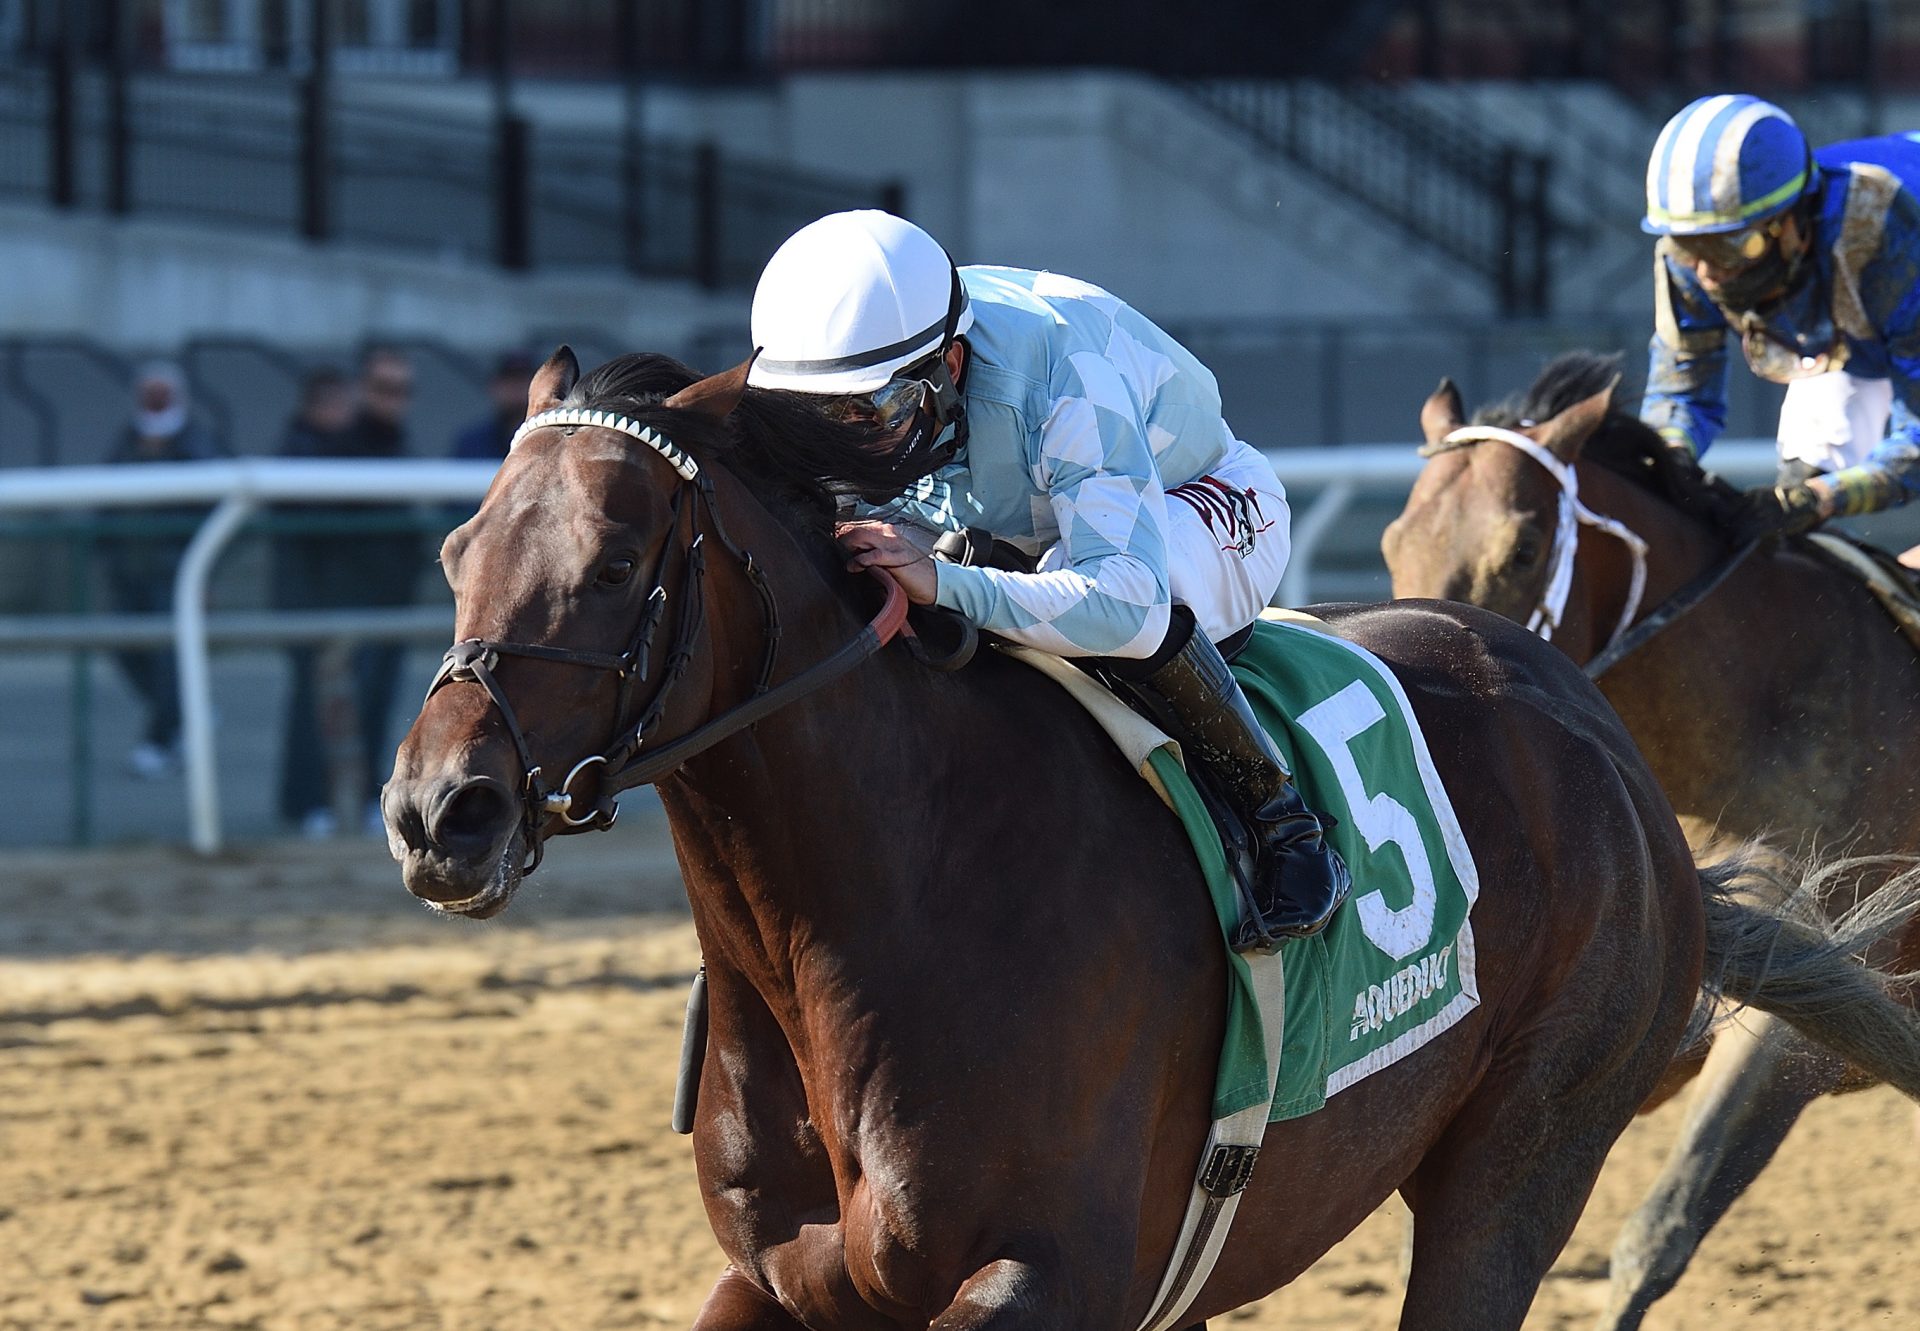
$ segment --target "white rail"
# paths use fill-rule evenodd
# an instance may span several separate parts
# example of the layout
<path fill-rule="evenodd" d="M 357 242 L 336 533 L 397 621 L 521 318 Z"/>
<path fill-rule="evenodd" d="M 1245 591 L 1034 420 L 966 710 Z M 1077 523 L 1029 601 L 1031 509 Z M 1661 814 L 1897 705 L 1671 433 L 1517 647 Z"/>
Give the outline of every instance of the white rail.
<path fill-rule="evenodd" d="M 191 843 L 200 853 L 217 853 L 222 843 L 213 735 L 206 587 L 224 546 L 261 505 L 352 502 L 399 504 L 479 500 L 490 483 L 496 467 L 488 462 L 390 460 L 250 458 L 229 461 L 0 470 L 0 513 L 209 503 L 214 508 L 192 539 L 175 578 L 172 634 L 178 669 Z M 1294 512 L 1292 560 L 1278 599 L 1287 604 L 1309 603 L 1315 557 L 1351 502 L 1362 493 L 1404 492 L 1424 464 L 1410 444 L 1275 450 L 1268 454 L 1283 482 L 1295 492 L 1316 492 L 1313 500 Z M 1711 452 L 1713 466 L 1731 479 L 1752 482 L 1774 474 L 1774 448 L 1770 441 L 1722 441 Z"/>

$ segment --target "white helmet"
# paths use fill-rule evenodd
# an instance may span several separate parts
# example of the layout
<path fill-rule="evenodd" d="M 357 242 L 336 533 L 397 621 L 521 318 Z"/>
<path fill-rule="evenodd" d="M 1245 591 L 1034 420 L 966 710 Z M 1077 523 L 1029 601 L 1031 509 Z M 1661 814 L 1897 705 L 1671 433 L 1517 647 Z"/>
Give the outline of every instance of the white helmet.
<path fill-rule="evenodd" d="M 748 378 L 753 386 L 820 394 L 870 393 L 886 384 L 896 371 L 941 348 L 972 325 L 972 310 L 951 259 L 937 241 L 918 226 L 880 210 L 858 210 L 827 215 L 795 232 L 771 257 L 758 283 L 751 312 L 752 341 L 760 350 Z"/>

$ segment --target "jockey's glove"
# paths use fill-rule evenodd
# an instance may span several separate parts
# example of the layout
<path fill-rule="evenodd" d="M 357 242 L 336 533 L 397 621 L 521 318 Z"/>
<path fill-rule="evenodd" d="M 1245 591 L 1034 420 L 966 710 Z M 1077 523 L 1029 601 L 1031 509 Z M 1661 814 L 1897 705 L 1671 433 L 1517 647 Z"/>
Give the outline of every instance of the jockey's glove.
<path fill-rule="evenodd" d="M 1737 544 L 1805 532 L 1826 517 L 1827 501 L 1822 489 L 1812 483 L 1796 483 L 1788 485 L 1755 487 L 1745 492 L 1741 505 L 1734 518 L 1732 536 Z"/>

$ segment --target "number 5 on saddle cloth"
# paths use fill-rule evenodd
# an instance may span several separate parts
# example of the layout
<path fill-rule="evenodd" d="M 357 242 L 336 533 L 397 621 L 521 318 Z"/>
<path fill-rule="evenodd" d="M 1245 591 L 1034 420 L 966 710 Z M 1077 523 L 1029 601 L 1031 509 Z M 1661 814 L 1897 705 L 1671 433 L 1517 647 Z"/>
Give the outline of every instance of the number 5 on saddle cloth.
<path fill-rule="evenodd" d="M 1271 1115 L 1274 1121 L 1313 1112 L 1331 1095 L 1410 1054 L 1457 1022 L 1479 1004 L 1470 913 L 1478 894 L 1477 869 L 1410 707 L 1392 672 L 1372 654 L 1295 612 L 1272 611 L 1251 629 L 1232 666 L 1257 715 L 1292 767 L 1307 802 L 1333 815 L 1329 839 L 1353 870 L 1353 894 L 1321 934 L 1284 943 L 1287 1031 Z M 1170 741 L 1140 761 L 1142 773 L 1182 819 L 1225 932 L 1232 927 L 1239 905 L 1213 812 Z M 1246 961 L 1230 953 L 1235 989 L 1215 1097 L 1216 1118 L 1244 1109 L 1270 1085 Z M 1010 653 L 1035 665 L 1045 655 L 1017 649 Z"/>

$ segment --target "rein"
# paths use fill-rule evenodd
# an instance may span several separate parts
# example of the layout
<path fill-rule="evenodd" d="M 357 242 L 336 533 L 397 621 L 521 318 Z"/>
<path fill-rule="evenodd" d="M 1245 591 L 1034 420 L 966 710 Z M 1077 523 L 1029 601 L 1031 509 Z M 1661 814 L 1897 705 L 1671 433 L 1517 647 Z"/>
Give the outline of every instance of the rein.
<path fill-rule="evenodd" d="M 1600 652 L 1582 667 L 1589 678 L 1595 680 L 1704 600 L 1759 546 L 1758 540 L 1745 543 L 1726 560 L 1705 570 L 1655 607 L 1643 621 L 1633 623 L 1647 580 L 1647 542 L 1620 522 L 1593 512 L 1579 500 L 1575 470 L 1523 433 L 1492 426 L 1469 426 L 1454 430 L 1437 443 L 1421 447 L 1420 456 L 1430 457 L 1483 442 L 1504 442 L 1519 449 L 1548 470 L 1560 486 L 1559 520 L 1556 527 L 1548 585 L 1526 627 L 1548 641 L 1559 624 L 1570 588 L 1577 543 L 1577 525 L 1588 525 L 1622 540 L 1633 554 L 1634 562 L 1628 597 L 1612 634 Z"/>
<path fill-rule="evenodd" d="M 1584 666 L 1588 678 L 1596 680 L 1606 671 L 1665 629 L 1673 622 L 1705 600 L 1762 542 L 1755 540 L 1743 544 L 1724 561 L 1710 566 L 1664 601 L 1628 632 L 1617 636 L 1604 650 Z"/>
<path fill-rule="evenodd" d="M 610 412 L 559 409 L 537 414 L 522 424 L 512 443 L 540 428 L 602 428 L 624 433 L 660 453 L 683 479 L 673 498 L 667 536 L 638 623 L 626 649 L 618 655 L 477 638 L 463 640 L 450 647 L 426 693 L 428 698 L 449 682 L 478 682 L 500 713 L 525 773 L 520 799 L 531 858 L 521 872 L 531 874 L 543 859 L 545 826 L 556 817 L 561 823 L 554 835 L 612 828 L 617 817 L 616 794 L 661 778 L 709 748 L 860 665 L 899 633 L 906 617 L 906 597 L 898 581 L 873 569 L 887 589 L 883 606 L 870 623 L 832 655 L 770 689 L 781 631 L 777 605 L 755 557 L 730 539 L 716 505 L 712 481 L 691 456 L 651 428 Z M 510 703 L 493 673 L 502 656 L 516 656 L 616 672 L 621 681 L 614 719 L 628 715 L 633 684 L 649 678 L 653 639 L 671 598 L 680 604 L 675 637 L 654 693 L 636 722 L 620 728 L 607 748 L 577 762 L 557 787 L 548 788 Z M 742 569 L 761 601 L 767 648 L 749 699 L 661 748 L 642 753 L 645 742 L 663 715 L 669 693 L 684 674 L 705 619 L 705 540 L 709 534 Z M 575 780 L 596 764 L 603 769 L 599 791 L 583 816 L 576 816 Z M 678 593 L 670 598 L 666 585 L 668 561 L 678 551 L 684 570 Z M 690 535 L 684 546 L 675 543 L 686 512 Z"/>

